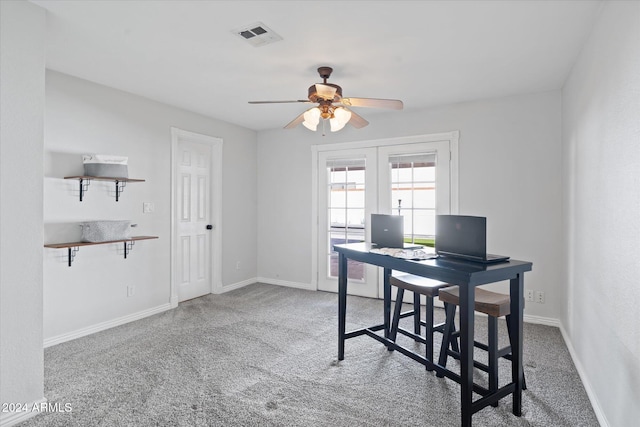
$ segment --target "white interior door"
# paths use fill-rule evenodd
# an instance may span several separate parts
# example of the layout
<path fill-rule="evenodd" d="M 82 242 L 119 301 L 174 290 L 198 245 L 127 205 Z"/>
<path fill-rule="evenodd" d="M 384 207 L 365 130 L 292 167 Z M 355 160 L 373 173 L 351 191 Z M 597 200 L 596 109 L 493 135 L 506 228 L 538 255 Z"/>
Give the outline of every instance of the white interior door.
<path fill-rule="evenodd" d="M 179 140 L 176 155 L 175 203 L 177 232 L 177 255 L 175 264 L 178 296 L 179 302 L 205 295 L 212 292 L 211 272 L 211 254 L 213 227 L 211 220 L 211 178 L 212 148 L 210 144 Z"/>

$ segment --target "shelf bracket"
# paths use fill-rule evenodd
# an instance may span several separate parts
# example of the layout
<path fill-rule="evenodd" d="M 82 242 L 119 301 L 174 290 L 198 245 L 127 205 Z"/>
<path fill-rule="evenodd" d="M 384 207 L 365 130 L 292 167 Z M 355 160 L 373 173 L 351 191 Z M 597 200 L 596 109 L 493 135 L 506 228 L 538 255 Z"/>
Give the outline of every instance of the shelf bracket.
<path fill-rule="evenodd" d="M 74 260 L 77 252 L 79 251 L 79 247 L 68 247 L 68 266 L 71 267 Z"/>
<path fill-rule="evenodd" d="M 124 258 L 126 259 L 128 254 L 130 253 L 135 243 L 135 241 L 125 241 L 124 244 Z"/>
<path fill-rule="evenodd" d="M 79 181 L 79 199 L 81 203 L 83 200 L 84 195 L 88 190 L 91 181 L 88 179 L 80 178 Z"/>
<path fill-rule="evenodd" d="M 120 195 L 124 190 L 124 189 L 126 186 L 126 182 L 122 182 L 118 180 L 115 180 L 116 201 L 116 202 L 119 201 Z"/>

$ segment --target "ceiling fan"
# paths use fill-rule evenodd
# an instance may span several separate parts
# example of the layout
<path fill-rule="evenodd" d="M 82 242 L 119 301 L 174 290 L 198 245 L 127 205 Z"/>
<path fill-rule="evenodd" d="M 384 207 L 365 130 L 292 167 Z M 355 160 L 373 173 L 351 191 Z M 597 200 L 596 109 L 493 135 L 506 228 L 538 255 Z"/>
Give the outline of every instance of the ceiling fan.
<path fill-rule="evenodd" d="M 386 108 L 399 110 L 403 109 L 403 102 L 399 100 L 389 99 L 363 98 L 342 98 L 342 88 L 338 85 L 326 82 L 333 70 L 331 67 L 324 66 L 318 68 L 318 72 L 323 81 L 308 87 L 308 100 L 262 101 L 250 101 L 249 104 L 295 103 L 317 103 L 318 107 L 313 107 L 298 116 L 283 128 L 290 129 L 301 123 L 310 130 L 316 131 L 320 119 L 329 120 L 330 126 L 332 132 L 340 130 L 348 123 L 358 129 L 368 125 L 368 121 L 346 107 L 363 107 Z"/>

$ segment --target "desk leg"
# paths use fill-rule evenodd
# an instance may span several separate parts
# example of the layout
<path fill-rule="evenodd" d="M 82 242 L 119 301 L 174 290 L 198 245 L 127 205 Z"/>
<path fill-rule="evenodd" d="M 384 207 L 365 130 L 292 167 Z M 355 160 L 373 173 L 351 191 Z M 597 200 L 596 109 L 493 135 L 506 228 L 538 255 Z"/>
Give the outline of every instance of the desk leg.
<path fill-rule="evenodd" d="M 344 360 L 345 331 L 346 325 L 346 311 L 347 289 L 347 259 L 343 254 L 339 254 L 338 277 L 338 353 L 338 360 Z"/>
<path fill-rule="evenodd" d="M 475 287 L 470 285 L 460 285 L 460 292 L 459 310 L 460 316 L 460 365 L 461 387 L 461 425 L 464 427 L 471 426 L 472 420 L 473 378 L 474 328 L 474 313 Z"/>
<path fill-rule="evenodd" d="M 385 338 L 389 338 L 390 332 L 391 303 L 391 291 L 390 278 L 392 270 L 387 268 L 384 268 L 384 324 L 384 334 Z"/>
<path fill-rule="evenodd" d="M 516 385 L 513 395 L 513 414 L 517 416 L 521 416 L 522 408 L 523 363 L 522 362 L 523 338 L 523 312 L 524 308 L 523 287 L 523 274 L 519 274 L 516 278 L 510 280 L 510 312 L 512 340 L 511 351 L 512 349 L 512 380 Z"/>

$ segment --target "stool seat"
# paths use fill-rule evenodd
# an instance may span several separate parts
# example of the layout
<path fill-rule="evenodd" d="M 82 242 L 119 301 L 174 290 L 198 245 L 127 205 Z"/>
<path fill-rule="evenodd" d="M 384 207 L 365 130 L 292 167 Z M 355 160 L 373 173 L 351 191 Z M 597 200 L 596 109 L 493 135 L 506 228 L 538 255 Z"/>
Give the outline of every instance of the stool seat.
<path fill-rule="evenodd" d="M 496 393 L 498 389 L 498 358 L 505 358 L 512 361 L 511 350 L 512 335 L 511 331 L 510 306 L 510 295 L 489 291 L 476 286 L 474 310 L 486 314 L 488 323 L 488 344 L 481 343 L 474 340 L 474 346 L 484 350 L 488 352 L 488 365 L 474 360 L 474 365 L 489 374 L 489 390 Z M 460 354 L 458 348 L 449 349 L 450 344 L 457 342 L 460 332 L 456 330 L 454 321 L 456 309 L 459 304 L 459 285 L 439 289 L 438 297 L 445 305 L 446 318 L 442 345 L 440 351 L 439 364 L 445 367 L 449 354 L 459 360 Z M 506 316 L 506 323 L 510 344 L 502 349 L 498 348 L 497 318 Z M 523 375 L 523 389 L 526 389 L 526 382 Z M 497 402 L 492 406 L 498 406 Z M 438 376 L 443 376 L 439 372 Z"/>
<path fill-rule="evenodd" d="M 411 274 L 402 274 L 400 275 L 395 275 L 390 277 L 390 284 L 399 288 L 409 290 L 415 293 L 432 297 L 438 296 L 438 291 L 442 288 L 451 287 L 451 284 Z"/>
<path fill-rule="evenodd" d="M 475 290 L 475 311 L 481 312 L 493 317 L 500 317 L 510 315 L 510 296 L 503 294 L 490 291 L 477 287 Z M 445 288 L 440 288 L 438 296 L 441 301 L 455 305 L 459 305 L 459 286 L 452 286 Z"/>
<path fill-rule="evenodd" d="M 397 288 L 396 302 L 390 329 L 389 338 L 395 342 L 398 332 L 426 345 L 425 352 L 425 358 L 430 361 L 433 361 L 433 336 L 434 332 L 444 333 L 444 323 L 438 324 L 434 324 L 434 297 L 438 297 L 438 293 L 441 288 L 451 287 L 451 283 L 446 283 L 431 279 L 406 273 L 397 273 L 390 277 L 389 284 Z M 405 289 L 413 292 L 413 309 L 402 313 L 402 303 Z M 399 326 L 400 318 L 413 317 L 414 325 L 414 330 L 412 332 Z M 425 320 L 421 321 L 420 306 L 420 295 L 426 296 L 425 313 Z M 425 335 L 421 336 L 421 327 L 425 326 Z M 453 349 L 458 349 L 457 342 L 452 342 Z M 430 366 L 426 370 L 433 370 Z"/>

